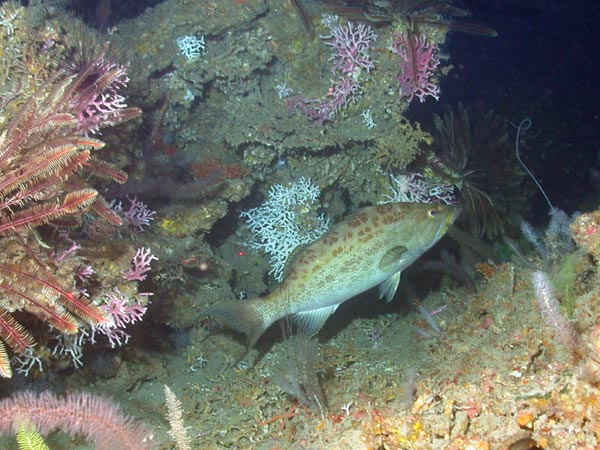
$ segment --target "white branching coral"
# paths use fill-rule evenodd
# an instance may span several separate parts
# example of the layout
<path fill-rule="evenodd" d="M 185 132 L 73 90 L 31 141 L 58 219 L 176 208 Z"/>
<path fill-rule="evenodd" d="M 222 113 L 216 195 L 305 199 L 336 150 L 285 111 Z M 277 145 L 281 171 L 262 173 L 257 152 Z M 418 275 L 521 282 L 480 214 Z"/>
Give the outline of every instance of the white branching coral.
<path fill-rule="evenodd" d="M 205 41 L 204 36 L 199 37 L 191 35 L 187 35 L 177 39 L 177 44 L 182 55 L 186 57 L 188 61 L 195 59 L 201 55 L 205 50 Z"/>
<path fill-rule="evenodd" d="M 169 434 L 175 441 L 177 450 L 191 450 L 191 440 L 186 431 L 183 421 L 183 415 L 181 403 L 172 391 L 167 385 L 164 385 L 165 401 L 167 408 L 167 412 L 166 417 L 170 426 Z"/>
<path fill-rule="evenodd" d="M 287 258 L 296 247 L 314 241 L 327 231 L 329 224 L 323 213 L 317 213 L 320 206 L 318 200 L 321 192 L 318 186 L 312 184 L 310 179 L 300 178 L 297 182 L 285 186 L 278 184 L 272 186 L 269 191 L 267 200 L 260 206 L 241 213 L 240 216 L 246 219 L 249 228 L 253 234 L 253 240 L 247 245 L 251 248 L 261 250 L 270 255 L 271 273 L 278 282 L 283 280 L 284 268 Z"/>
<path fill-rule="evenodd" d="M 378 204 L 383 204 L 393 202 L 441 203 L 442 204 L 455 204 L 454 187 L 439 181 L 426 178 L 417 173 L 410 173 L 397 176 L 390 175 L 390 188 L 392 192 L 382 201 Z"/>

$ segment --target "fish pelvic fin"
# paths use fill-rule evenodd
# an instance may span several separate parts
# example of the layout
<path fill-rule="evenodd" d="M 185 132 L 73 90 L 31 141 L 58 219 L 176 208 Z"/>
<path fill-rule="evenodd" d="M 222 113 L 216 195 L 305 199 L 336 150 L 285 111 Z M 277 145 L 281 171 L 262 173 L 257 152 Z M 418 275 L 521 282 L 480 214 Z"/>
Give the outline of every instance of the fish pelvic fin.
<path fill-rule="evenodd" d="M 385 298 L 386 302 L 391 302 L 396 292 L 399 285 L 401 274 L 401 270 L 393 275 L 385 281 L 379 285 L 379 298 Z"/>
<path fill-rule="evenodd" d="M 247 337 L 247 346 L 248 350 L 254 347 L 257 341 L 271 323 L 266 323 L 260 307 L 264 300 L 258 299 L 251 299 L 249 300 L 237 300 L 221 302 L 211 306 L 205 310 L 203 315 L 212 317 L 219 321 L 224 323 L 235 331 L 245 334 Z"/>

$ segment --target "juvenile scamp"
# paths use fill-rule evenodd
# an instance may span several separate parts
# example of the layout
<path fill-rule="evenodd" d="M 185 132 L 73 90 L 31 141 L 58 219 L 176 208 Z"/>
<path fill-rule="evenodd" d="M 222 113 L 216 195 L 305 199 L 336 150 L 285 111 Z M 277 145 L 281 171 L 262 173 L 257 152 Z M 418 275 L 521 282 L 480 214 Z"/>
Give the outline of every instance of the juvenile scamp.
<path fill-rule="evenodd" d="M 388 203 L 382 205 L 365 207 L 339 222 L 317 240 L 295 250 L 288 259 L 283 281 L 279 287 L 265 297 L 239 301 L 229 301 L 218 303 L 208 308 L 204 313 L 223 321 L 232 328 L 248 336 L 248 348 L 252 347 L 267 328 L 277 320 L 288 316 L 299 330 L 311 336 L 319 332 L 326 321 L 343 302 L 375 286 L 379 286 L 379 296 L 391 301 L 398 286 L 402 270 L 409 266 L 444 235 L 457 216 L 458 209 L 453 206 L 424 203 Z"/>

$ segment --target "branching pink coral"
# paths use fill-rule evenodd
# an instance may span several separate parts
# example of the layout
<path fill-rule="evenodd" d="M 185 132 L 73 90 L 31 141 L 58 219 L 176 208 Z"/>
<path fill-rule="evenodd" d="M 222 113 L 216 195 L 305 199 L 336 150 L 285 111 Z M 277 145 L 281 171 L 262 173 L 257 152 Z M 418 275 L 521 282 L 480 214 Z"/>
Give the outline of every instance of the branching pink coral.
<path fill-rule="evenodd" d="M 331 33 L 332 41 L 326 44 L 334 49 L 330 59 L 334 64 L 331 71 L 335 72 L 338 71 L 345 75 L 359 76 L 357 71 L 364 70 L 368 72 L 375 67 L 375 61 L 371 58 L 369 54 L 371 47 L 377 36 L 371 27 L 360 23 L 355 25 L 353 22 L 348 22 L 346 26 L 338 25 L 331 27 Z"/>
<path fill-rule="evenodd" d="M 105 310 L 112 319 L 113 323 L 109 324 L 92 327 L 91 342 L 95 344 L 95 333 L 104 334 L 108 339 L 112 348 L 126 344 L 131 336 L 125 330 L 129 324 L 133 324 L 142 319 L 148 308 L 137 301 L 124 296 L 117 291 L 113 294 L 107 294 L 108 303 L 100 308 Z M 150 294 L 139 294 L 142 295 L 152 295 Z"/>
<path fill-rule="evenodd" d="M 106 59 L 106 53 L 109 45 L 105 45 L 101 52 L 79 69 L 76 73 L 85 83 L 75 84 L 69 104 L 70 110 L 76 118 L 76 128 L 79 132 L 95 134 L 102 128 L 116 125 L 139 116 L 141 112 L 139 108 L 129 107 L 126 103 L 126 99 L 122 92 L 128 85 L 129 79 L 126 66 L 111 62 Z"/>
<path fill-rule="evenodd" d="M 400 84 L 400 89 L 399 100 L 406 98 L 409 104 L 415 95 L 424 103 L 426 96 L 431 96 L 438 100 L 439 98 L 439 86 L 434 83 L 432 79 L 435 70 L 439 64 L 439 60 L 436 54 L 436 47 L 434 43 L 428 43 L 425 36 L 420 37 L 412 33 L 398 33 L 394 35 L 391 50 L 400 57 L 400 72 L 396 78 Z"/>
<path fill-rule="evenodd" d="M 138 281 L 143 281 L 147 278 L 147 274 L 151 269 L 150 265 L 153 260 L 159 260 L 156 256 L 151 253 L 151 249 L 142 247 L 138 249 L 132 259 L 131 263 L 133 267 L 123 273 L 124 277 L 129 281 L 137 280 Z"/>
<path fill-rule="evenodd" d="M 299 111 L 306 115 L 316 124 L 320 125 L 328 121 L 332 121 L 337 114 L 361 95 L 362 71 L 370 72 L 375 66 L 376 61 L 371 58 L 370 53 L 371 47 L 377 36 L 370 26 L 348 22 L 344 27 L 336 22 L 326 25 L 330 30 L 332 34 L 320 38 L 332 40 L 325 44 L 332 47 L 333 51 L 329 61 L 333 62 L 332 72 L 340 77 L 331 85 L 326 94 L 324 99 L 309 99 L 302 95 L 290 97 L 286 102 L 289 111 Z"/>
<path fill-rule="evenodd" d="M 24 421 L 30 421 L 41 434 L 45 436 L 57 431 L 84 436 L 87 440 L 94 443 L 96 449 L 103 450 L 113 450 L 117 449 L 132 450 L 139 450 L 152 448 L 152 436 L 141 423 L 129 416 L 124 415 L 117 404 L 102 397 L 87 393 L 70 393 L 63 397 L 56 395 L 48 390 L 40 393 L 26 391 L 16 393 L 9 397 L 0 400 L 0 409 L 3 413 L 0 417 L 0 434 L 15 434 L 20 424 Z"/>

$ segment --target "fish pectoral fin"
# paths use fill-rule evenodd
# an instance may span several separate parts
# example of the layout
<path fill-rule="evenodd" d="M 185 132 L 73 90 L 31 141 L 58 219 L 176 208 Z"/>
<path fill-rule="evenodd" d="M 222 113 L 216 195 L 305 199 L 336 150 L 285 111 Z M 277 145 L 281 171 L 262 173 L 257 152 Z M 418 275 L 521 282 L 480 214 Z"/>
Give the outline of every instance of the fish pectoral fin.
<path fill-rule="evenodd" d="M 330 316 L 335 312 L 339 305 L 334 305 L 313 310 L 296 313 L 291 316 L 292 319 L 298 328 L 298 330 L 310 337 L 318 333 Z"/>
<path fill-rule="evenodd" d="M 390 302 L 393 298 L 399 285 L 401 274 L 401 270 L 393 275 L 385 281 L 379 285 L 378 289 L 379 293 L 379 297 L 380 299 L 385 297 L 386 302 Z"/>
<path fill-rule="evenodd" d="M 382 271 L 386 271 L 391 267 L 398 263 L 398 261 L 402 258 L 403 254 L 407 252 L 407 247 L 403 246 L 397 246 L 390 249 L 384 254 L 379 263 L 379 267 Z"/>

